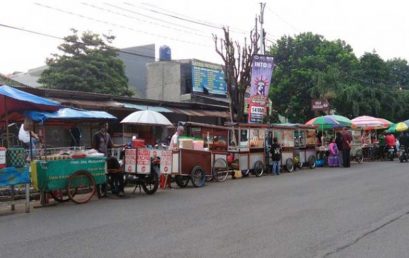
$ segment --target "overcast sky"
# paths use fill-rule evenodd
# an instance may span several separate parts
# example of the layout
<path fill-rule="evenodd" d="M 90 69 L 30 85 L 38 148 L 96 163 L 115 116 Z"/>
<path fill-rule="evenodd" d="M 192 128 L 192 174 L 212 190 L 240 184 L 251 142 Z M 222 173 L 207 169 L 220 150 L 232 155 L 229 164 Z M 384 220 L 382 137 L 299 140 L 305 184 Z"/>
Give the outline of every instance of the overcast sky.
<path fill-rule="evenodd" d="M 234 32 L 233 36 L 239 40 L 243 39 L 254 26 L 255 15 L 259 12 L 259 0 L 207 0 L 203 1 L 191 0 L 99 0 L 72 0 L 68 1 L 56 0 L 9 0 L 1 2 L 0 13 L 0 24 L 16 27 L 60 37 L 67 35 L 72 27 L 81 31 L 88 30 L 99 33 L 110 33 L 118 37 L 113 45 L 120 48 L 153 43 L 159 46 L 165 44 L 171 47 L 173 59 L 194 58 L 221 63 L 215 52 L 211 35 L 221 31 L 211 26 L 229 25 Z M 352 46 L 358 56 L 374 50 L 385 59 L 396 57 L 409 59 L 409 25 L 408 4 L 403 0 L 380 1 L 376 0 L 277 0 L 266 1 L 265 18 L 265 28 L 268 40 L 275 40 L 283 35 L 292 35 L 309 31 L 322 35 L 329 39 L 342 39 Z M 46 58 L 57 51 L 60 40 L 41 36 L 0 26 L 0 73 L 7 74 L 16 71 L 23 71 L 43 65 Z M 200 25 L 180 19 L 199 21 L 207 26 Z"/>

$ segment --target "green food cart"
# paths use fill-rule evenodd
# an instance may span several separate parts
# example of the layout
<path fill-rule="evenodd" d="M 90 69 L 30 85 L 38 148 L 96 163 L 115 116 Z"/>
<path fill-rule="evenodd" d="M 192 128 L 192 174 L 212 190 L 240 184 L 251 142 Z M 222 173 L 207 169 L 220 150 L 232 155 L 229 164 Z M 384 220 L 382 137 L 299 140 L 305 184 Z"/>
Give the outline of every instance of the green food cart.
<path fill-rule="evenodd" d="M 69 199 L 79 204 L 88 202 L 96 192 L 97 185 L 106 184 L 106 161 L 105 157 L 91 157 L 93 158 L 72 159 L 50 160 L 36 160 L 31 163 L 31 175 L 33 186 L 42 193 L 49 193 L 57 200 L 64 201 Z"/>

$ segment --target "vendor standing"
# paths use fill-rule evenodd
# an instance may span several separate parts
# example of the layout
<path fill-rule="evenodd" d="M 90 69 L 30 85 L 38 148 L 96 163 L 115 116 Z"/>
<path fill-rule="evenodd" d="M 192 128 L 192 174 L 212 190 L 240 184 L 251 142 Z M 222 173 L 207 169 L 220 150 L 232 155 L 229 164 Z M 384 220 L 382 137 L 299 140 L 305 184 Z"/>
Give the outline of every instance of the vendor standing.
<path fill-rule="evenodd" d="M 124 146 L 122 145 L 113 144 L 112 140 L 108 131 L 108 123 L 100 123 L 100 130 L 94 135 L 93 140 L 93 148 L 99 152 L 104 154 L 108 158 L 107 161 L 108 169 L 119 169 L 120 167 L 119 163 L 116 158 L 112 157 L 108 154 L 108 150 L 112 148 L 119 148 Z M 113 193 L 123 197 L 124 193 L 124 182 L 123 173 L 108 173 L 108 181 L 111 187 Z M 105 192 L 105 190 L 102 191 Z"/>
<path fill-rule="evenodd" d="M 169 146 L 169 150 L 177 150 L 179 147 L 179 139 L 180 135 L 182 135 L 184 131 L 184 127 L 182 126 L 178 126 L 176 131 L 174 135 L 172 137 Z"/>
<path fill-rule="evenodd" d="M 31 159 L 31 155 L 36 155 L 36 151 L 37 145 L 40 141 L 39 137 L 36 133 L 31 130 L 31 126 L 25 121 L 21 126 L 19 130 L 18 137 L 18 139 L 22 142 L 25 149 L 30 151 L 29 159 L 30 157 Z M 31 140 L 31 147 L 30 144 L 30 138 Z M 33 150 L 33 153 L 31 153 L 31 150 Z"/>

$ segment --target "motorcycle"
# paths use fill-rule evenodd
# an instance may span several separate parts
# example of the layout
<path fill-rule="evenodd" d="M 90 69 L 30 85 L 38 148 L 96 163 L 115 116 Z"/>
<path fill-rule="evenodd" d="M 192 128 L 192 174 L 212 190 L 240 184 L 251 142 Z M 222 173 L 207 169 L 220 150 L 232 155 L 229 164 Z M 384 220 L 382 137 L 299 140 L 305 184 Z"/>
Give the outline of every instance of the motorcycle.
<path fill-rule="evenodd" d="M 400 147 L 399 154 L 399 159 L 401 163 L 406 162 L 408 162 L 409 161 L 409 157 L 408 148 L 405 148 L 407 147 L 401 145 Z"/>

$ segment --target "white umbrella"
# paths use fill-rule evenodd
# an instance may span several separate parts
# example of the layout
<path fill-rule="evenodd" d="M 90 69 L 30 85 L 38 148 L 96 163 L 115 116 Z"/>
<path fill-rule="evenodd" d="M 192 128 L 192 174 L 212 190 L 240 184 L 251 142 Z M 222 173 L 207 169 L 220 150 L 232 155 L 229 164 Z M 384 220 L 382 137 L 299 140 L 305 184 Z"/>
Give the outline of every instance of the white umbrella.
<path fill-rule="evenodd" d="M 155 111 L 149 110 L 144 110 L 142 111 L 137 111 L 132 113 L 126 117 L 121 121 L 121 123 L 128 124 L 139 124 L 152 125 L 173 126 L 173 124 L 163 115 L 162 114 Z"/>

